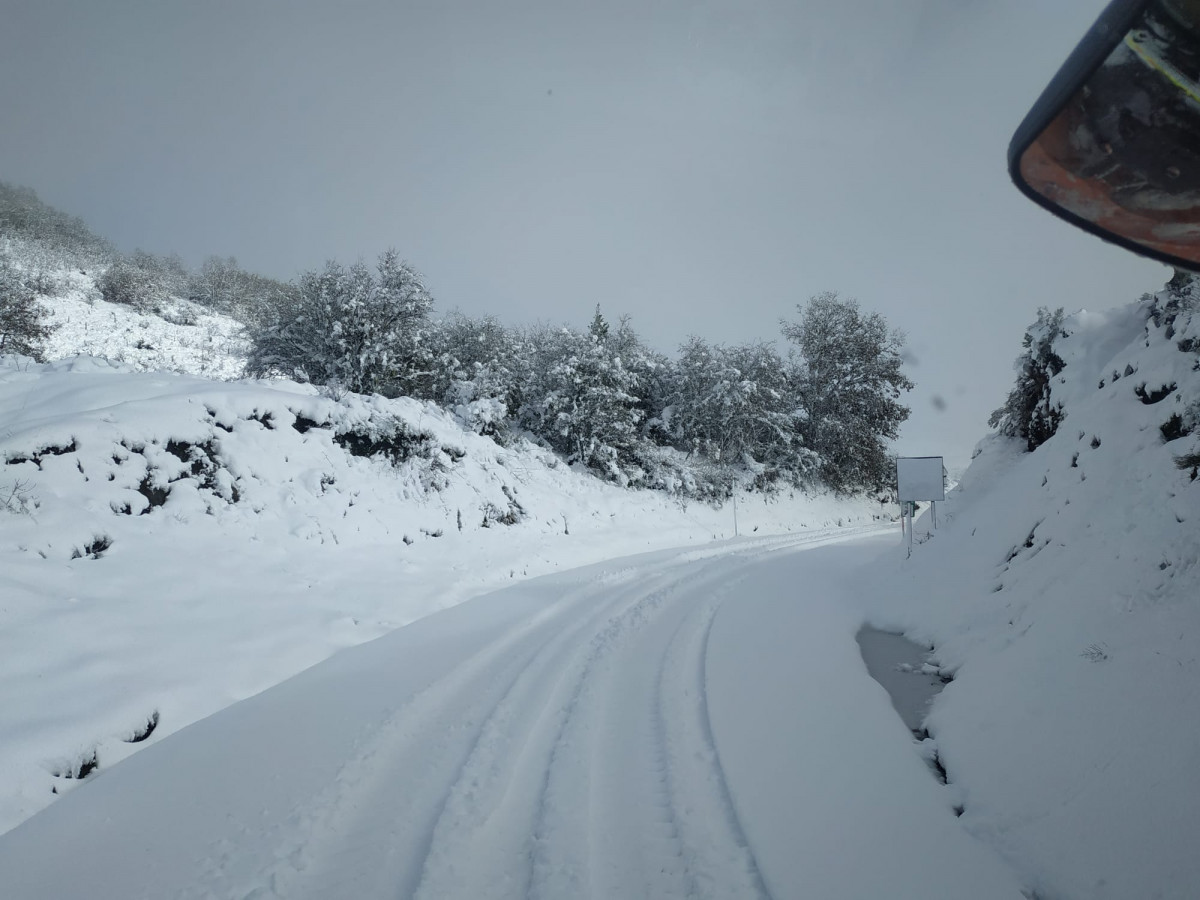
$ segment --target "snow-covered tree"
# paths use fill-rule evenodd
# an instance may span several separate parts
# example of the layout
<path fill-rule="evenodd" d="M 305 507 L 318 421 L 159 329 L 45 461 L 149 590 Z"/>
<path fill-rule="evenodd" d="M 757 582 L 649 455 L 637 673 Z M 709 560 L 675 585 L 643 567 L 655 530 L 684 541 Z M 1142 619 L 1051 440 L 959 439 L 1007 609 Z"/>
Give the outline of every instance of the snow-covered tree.
<path fill-rule="evenodd" d="M 429 342 L 430 356 L 430 376 L 420 396 L 434 400 L 457 415 L 466 425 L 479 433 L 500 436 L 502 427 L 519 406 L 521 385 L 526 371 L 524 342 L 516 332 L 505 327 L 494 317 L 471 318 L 460 313 L 453 313 L 431 326 Z"/>
<path fill-rule="evenodd" d="M 40 361 L 44 342 L 49 336 L 52 330 L 45 320 L 45 310 L 38 301 L 34 292 L 24 282 L 20 273 L 6 260 L 0 257 L 0 355 L 17 354 L 28 356 Z"/>
<path fill-rule="evenodd" d="M 713 436 L 712 396 L 714 384 L 719 381 L 723 363 L 721 348 L 710 344 L 702 338 L 692 335 L 680 347 L 674 367 L 669 401 L 663 416 L 665 426 L 676 446 L 687 452 L 720 458 L 720 441 Z"/>
<path fill-rule="evenodd" d="M 898 398 L 914 385 L 902 371 L 903 332 L 892 329 L 878 313 L 864 314 L 856 300 L 842 298 L 832 291 L 815 296 L 801 309 L 799 322 L 782 321 L 782 333 L 800 352 L 791 374 L 806 411 L 800 430 L 805 446 L 820 455 L 820 478 L 833 489 L 843 491 L 878 488 L 889 482 L 893 473 L 886 442 L 897 438 L 900 425 L 908 418 L 909 410 Z"/>
<path fill-rule="evenodd" d="M 795 484 L 812 476 L 814 454 L 804 449 L 798 429 L 804 417 L 783 361 L 771 343 L 757 342 L 734 346 L 712 345 L 694 336 L 682 346 L 674 371 L 674 387 L 669 408 L 669 419 L 677 447 L 716 462 L 749 467 L 771 478 L 783 476 Z"/>
<path fill-rule="evenodd" d="M 627 466 L 633 462 L 633 451 L 639 438 L 638 426 L 643 416 L 636 397 L 637 377 L 626 366 L 606 320 L 598 311 L 586 334 L 565 329 L 540 329 L 532 335 L 534 348 L 520 412 L 521 423 L 573 463 L 579 463 L 621 484 L 629 481 Z"/>
<path fill-rule="evenodd" d="M 1051 381 L 1066 365 L 1054 348 L 1055 341 L 1068 335 L 1063 328 L 1064 313 L 1061 307 L 1052 312 L 1044 307 L 1038 310 L 1037 321 L 1028 328 L 1023 339 L 1024 350 L 1013 365 L 1017 374 L 1016 383 L 1003 405 L 991 414 L 988 424 L 1003 434 L 1024 439 L 1028 451 L 1032 451 L 1053 436 L 1063 418 L 1062 404 L 1052 400 Z"/>
<path fill-rule="evenodd" d="M 669 443 L 668 436 L 661 427 L 661 414 L 669 400 L 672 372 L 672 362 L 663 354 L 645 345 L 633 327 L 631 317 L 624 315 L 619 321 L 616 331 L 609 336 L 610 349 L 629 376 L 629 390 L 634 399 L 634 406 L 639 415 L 639 432 L 649 442 L 665 444 Z"/>
<path fill-rule="evenodd" d="M 278 373 L 317 384 L 335 385 L 357 393 L 377 392 L 389 396 L 413 393 L 428 376 L 428 356 L 425 340 L 432 300 L 419 275 L 390 249 L 380 257 L 374 273 L 362 262 L 346 267 L 331 260 L 321 272 L 308 272 L 300 278 L 297 293 L 270 312 L 265 323 L 251 330 L 252 345 L 247 371 L 253 375 Z"/>

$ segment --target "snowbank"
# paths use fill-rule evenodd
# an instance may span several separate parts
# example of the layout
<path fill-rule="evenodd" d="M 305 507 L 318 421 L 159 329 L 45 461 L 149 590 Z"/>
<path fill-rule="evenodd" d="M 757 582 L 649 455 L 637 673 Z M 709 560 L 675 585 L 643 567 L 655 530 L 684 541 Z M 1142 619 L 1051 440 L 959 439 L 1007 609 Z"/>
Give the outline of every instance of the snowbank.
<path fill-rule="evenodd" d="M 1190 438 L 1171 439 L 1170 421 L 1200 395 L 1200 369 L 1194 342 L 1200 330 L 1187 313 L 1162 316 L 1166 294 L 1111 313 L 1078 313 L 1064 322 L 1069 335 L 1054 346 L 1067 365 L 1051 387 L 1066 416 L 1054 437 L 1030 454 L 1019 441 L 994 435 L 980 444 L 978 456 L 946 504 L 943 525 L 906 560 L 899 555 L 877 572 L 862 593 L 873 597 L 870 620 L 935 644 L 940 664 L 957 676 L 935 703 L 928 723 L 951 781 L 963 790 L 964 825 L 1002 851 L 1044 898 L 1195 897 L 1200 889 L 1200 706 L 1198 649 L 1200 638 L 1200 485 L 1174 459 L 1195 446 Z"/>

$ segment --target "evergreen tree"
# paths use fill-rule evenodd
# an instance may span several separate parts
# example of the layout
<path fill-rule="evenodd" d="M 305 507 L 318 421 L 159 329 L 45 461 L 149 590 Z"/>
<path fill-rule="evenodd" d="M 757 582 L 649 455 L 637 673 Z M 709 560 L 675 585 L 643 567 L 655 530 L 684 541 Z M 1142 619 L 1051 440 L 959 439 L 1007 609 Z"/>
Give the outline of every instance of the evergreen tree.
<path fill-rule="evenodd" d="M 1023 339 L 1024 350 L 1015 363 L 1017 380 L 1004 405 L 993 412 L 988 421 L 989 426 L 1006 435 L 1025 439 L 1027 451 L 1032 451 L 1054 435 L 1063 418 L 1062 405 L 1053 401 L 1051 394 L 1051 379 L 1063 370 L 1066 362 L 1054 351 L 1054 341 L 1067 335 L 1062 326 L 1064 315 L 1061 307 L 1052 312 L 1044 307 L 1039 309 L 1037 321 L 1028 328 Z"/>
<path fill-rule="evenodd" d="M 667 445 L 670 439 L 661 427 L 661 416 L 668 399 L 672 366 L 671 362 L 665 355 L 646 346 L 634 330 L 631 318 L 624 314 L 619 321 L 616 332 L 609 338 L 611 351 L 629 376 L 628 390 L 634 399 L 633 405 L 639 421 L 639 433 L 647 442 Z"/>
<path fill-rule="evenodd" d="M 599 340 L 607 340 L 609 331 L 609 324 L 602 314 L 601 309 L 598 303 L 595 309 L 594 315 L 588 330 L 590 335 Z"/>
<path fill-rule="evenodd" d="M 629 483 L 628 465 L 632 464 L 642 413 L 638 408 L 636 392 L 637 379 L 617 353 L 617 342 L 610 337 L 608 324 L 598 310 L 588 331 L 582 334 L 567 329 L 538 331 L 520 414 L 522 423 L 572 463 L 579 463 L 619 483 Z"/>

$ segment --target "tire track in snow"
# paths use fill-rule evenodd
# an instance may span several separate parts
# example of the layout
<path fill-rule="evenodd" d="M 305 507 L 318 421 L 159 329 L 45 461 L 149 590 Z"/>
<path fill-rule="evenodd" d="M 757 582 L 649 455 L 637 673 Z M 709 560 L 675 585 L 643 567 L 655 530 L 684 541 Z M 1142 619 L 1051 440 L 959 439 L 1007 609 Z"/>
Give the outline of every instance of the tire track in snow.
<path fill-rule="evenodd" d="M 722 768 L 709 716 L 706 683 L 707 646 L 713 623 L 724 597 L 710 601 L 680 623 L 662 659 L 656 693 L 655 722 L 660 754 L 667 760 L 663 768 L 671 815 L 682 845 L 687 876 L 687 897 L 771 899 L 737 814 Z M 723 596 L 733 589 L 729 580 L 722 585 Z"/>
<path fill-rule="evenodd" d="M 679 580 L 658 575 L 653 583 L 624 589 L 613 597 L 596 597 L 601 615 L 591 615 L 555 640 L 552 652 L 522 673 L 520 686 L 501 701 L 449 795 L 426 857 L 416 898 L 538 896 L 541 889 L 542 824 L 549 774 L 556 770 L 556 757 L 562 752 L 564 732 L 588 690 L 590 675 L 598 660 L 612 652 L 622 635 L 652 619 L 657 609 L 682 586 Z M 573 894 L 586 890 L 587 877 L 573 877 Z M 608 580 L 595 586 L 597 594 L 611 590 Z M 590 640 L 581 634 L 592 630 Z"/>
<path fill-rule="evenodd" d="M 729 798 L 712 739 L 703 685 L 704 648 L 718 603 L 695 602 L 715 587 L 723 596 L 734 573 L 778 546 L 736 556 L 728 553 L 704 566 L 697 574 L 674 582 L 656 601 L 653 617 L 643 616 L 636 629 L 621 629 L 594 639 L 578 692 L 571 700 L 547 772 L 541 812 L 535 831 L 534 874 L 529 893 L 531 898 L 574 896 L 769 897 Z M 694 743 L 709 764 L 704 777 L 674 775 L 683 758 L 680 743 Z M 664 699 L 677 682 L 686 682 L 699 708 L 680 712 L 674 702 Z M 693 791 L 710 795 L 698 802 L 703 815 L 719 823 L 706 831 L 687 822 Z M 604 764 L 611 756 L 624 756 L 628 769 Z M 680 640 L 684 636 L 697 635 L 690 644 Z"/>
<path fill-rule="evenodd" d="M 446 856 L 438 846 L 458 831 L 469 832 L 488 787 L 503 768 L 501 747 L 525 729 L 519 711 L 538 672 L 553 675 L 558 657 L 573 654 L 589 632 L 624 603 L 636 605 L 648 589 L 612 591 L 614 587 L 634 580 L 640 572 L 629 568 L 575 588 L 530 622 L 505 633 L 397 710 L 370 740 L 367 750 L 343 770 L 329 799 L 315 804 L 321 821 L 301 852 L 293 852 L 270 882 L 278 896 L 319 898 L 351 892 L 356 896 L 495 896 L 499 885 L 513 880 L 491 869 L 478 881 L 480 893 L 464 889 L 430 894 L 425 877 L 429 859 Z M 444 870 L 461 874 L 467 870 L 450 854 Z M 481 848 L 471 845 L 460 859 L 478 860 Z"/>
<path fill-rule="evenodd" d="M 708 566 L 699 573 L 686 579 L 673 579 L 666 588 L 652 593 L 613 620 L 590 640 L 571 694 L 563 708 L 561 721 L 539 791 L 537 816 L 533 824 L 534 847 L 529 897 L 551 899 L 592 893 L 594 864 L 594 832 L 599 828 L 620 827 L 620 823 L 597 823 L 592 815 L 594 790 L 608 787 L 596 783 L 594 757 L 598 749 L 597 708 L 607 681 L 597 670 L 628 645 L 635 634 L 652 623 L 663 612 L 668 600 L 681 594 L 683 590 L 709 578 Z"/>
<path fill-rule="evenodd" d="M 268 873 L 226 897 L 467 897 L 658 896 L 769 897 L 736 816 L 712 738 L 702 678 L 707 637 L 720 602 L 709 598 L 742 568 L 764 556 L 847 538 L 867 529 L 847 529 L 840 534 L 761 539 L 717 552 L 695 551 L 573 585 L 530 620 L 505 630 L 366 731 L 361 750 L 322 794 L 299 809 Z M 617 754 L 630 764 L 626 773 L 614 772 L 605 758 Z"/>
<path fill-rule="evenodd" d="M 377 896 L 384 884 L 411 883 L 405 896 L 411 895 L 418 873 L 405 875 L 405 850 L 429 841 L 437 811 L 465 756 L 463 741 L 472 746 L 490 709 L 495 706 L 545 644 L 544 632 L 555 630 L 558 621 L 571 613 L 575 603 L 591 586 L 586 585 L 568 592 L 529 620 L 506 631 L 408 699 L 382 722 L 365 727 L 361 753 L 344 765 L 328 788 L 298 811 L 294 819 L 296 838 L 277 854 L 277 861 L 256 886 L 228 894 L 239 897 L 280 897 Z M 394 802 L 392 821 L 379 822 L 379 805 L 390 797 Z"/>
<path fill-rule="evenodd" d="M 699 565 L 692 575 L 671 565 L 652 574 L 661 587 L 622 587 L 614 594 L 611 576 L 599 580 L 575 602 L 580 605 L 594 599 L 605 615 L 593 616 L 555 641 L 555 653 L 522 672 L 518 684 L 501 700 L 449 792 L 424 854 L 417 898 L 429 900 L 457 897 L 563 897 L 597 893 L 593 875 L 596 832 L 628 828 L 628 821 L 595 821 L 594 796 L 612 789 L 594 777 L 602 736 L 596 733 L 597 706 L 604 701 L 605 671 L 668 609 L 710 581 L 727 579 L 731 565 L 739 569 L 762 556 L 808 544 L 829 542 L 829 536 L 807 536 L 797 539 L 770 539 L 698 560 L 674 559 Z M 613 896 L 685 896 L 685 882 L 678 874 L 673 878 L 647 878 L 639 887 Z M 679 841 L 671 836 L 674 846 L 664 867 L 661 854 L 643 869 L 651 875 L 682 871 Z M 757 893 L 741 892 L 746 896 L 768 896 L 752 863 L 753 877 L 744 877 L 744 865 L 721 883 L 759 885 Z M 656 682 L 647 678 L 638 689 L 642 697 L 652 697 Z M 662 641 L 644 649 L 654 661 L 666 651 Z M 636 568 L 620 573 L 622 583 L 643 574 Z M 727 830 L 744 847 L 739 825 Z M 602 620 L 604 624 L 587 639 L 578 639 Z M 623 728 L 614 735 L 620 741 L 628 738 Z M 557 665 L 557 677 L 548 673 Z"/>

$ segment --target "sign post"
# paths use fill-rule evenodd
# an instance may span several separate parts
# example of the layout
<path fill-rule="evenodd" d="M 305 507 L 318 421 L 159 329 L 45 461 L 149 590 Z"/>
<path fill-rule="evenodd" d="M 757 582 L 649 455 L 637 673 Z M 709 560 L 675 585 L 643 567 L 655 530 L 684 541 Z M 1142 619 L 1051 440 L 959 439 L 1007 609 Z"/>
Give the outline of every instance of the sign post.
<path fill-rule="evenodd" d="M 907 515 L 908 556 L 911 556 L 913 533 L 913 505 L 917 501 L 925 500 L 931 502 L 931 518 L 936 528 L 936 502 L 945 500 L 945 482 L 943 457 L 897 457 L 897 477 L 898 499 L 901 505 L 903 529 L 903 518 Z"/>

